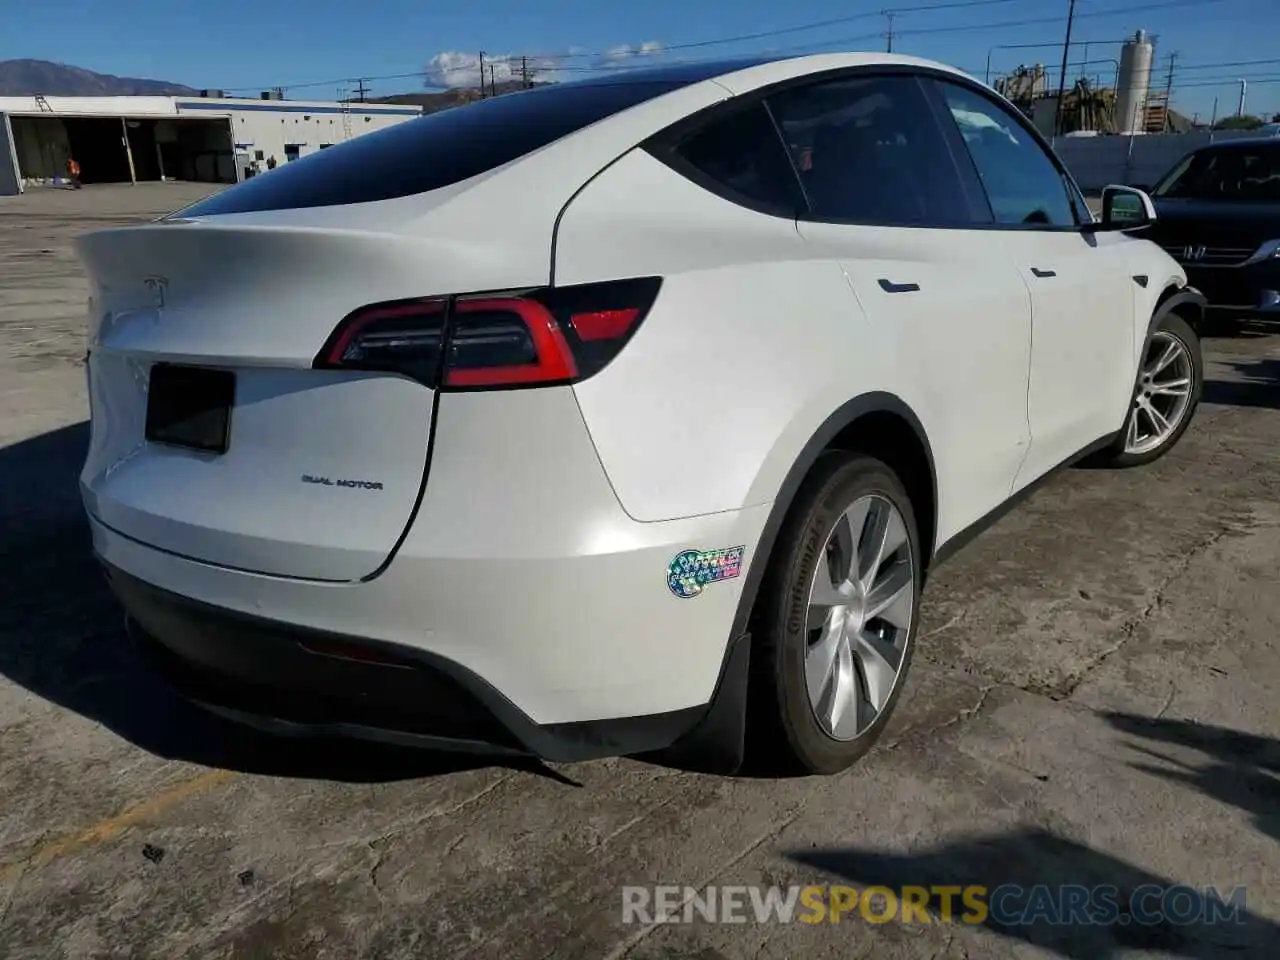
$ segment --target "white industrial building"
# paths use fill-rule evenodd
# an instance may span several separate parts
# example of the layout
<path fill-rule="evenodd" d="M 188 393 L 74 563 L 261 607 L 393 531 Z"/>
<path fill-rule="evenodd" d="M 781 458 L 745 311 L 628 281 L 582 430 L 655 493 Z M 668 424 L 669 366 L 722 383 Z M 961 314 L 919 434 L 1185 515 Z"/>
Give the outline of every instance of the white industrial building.
<path fill-rule="evenodd" d="M 271 157 L 279 165 L 351 138 L 420 116 L 421 107 L 385 104 L 286 100 L 264 94 L 262 99 L 214 96 L 168 97 L 0 97 L 0 196 L 21 193 L 26 186 L 51 183 L 66 176 L 66 160 L 71 155 L 79 163 L 84 184 L 174 180 L 232 183 L 265 170 Z"/>

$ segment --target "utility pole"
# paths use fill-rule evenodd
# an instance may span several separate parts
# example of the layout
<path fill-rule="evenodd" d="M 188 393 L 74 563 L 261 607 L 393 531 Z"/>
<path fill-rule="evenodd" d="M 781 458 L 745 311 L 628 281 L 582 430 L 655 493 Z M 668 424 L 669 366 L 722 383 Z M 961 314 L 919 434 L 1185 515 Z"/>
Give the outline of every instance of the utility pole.
<path fill-rule="evenodd" d="M 1164 133 L 1168 131 L 1169 121 L 1170 100 L 1172 88 L 1175 66 L 1178 55 L 1178 51 L 1172 51 L 1169 55 L 1169 65 L 1167 75 L 1164 102 L 1164 108 L 1161 132 Z"/>
<path fill-rule="evenodd" d="M 527 60 L 527 56 L 521 55 L 521 64 L 522 88 L 528 89 L 530 86 L 528 67 Z"/>
<path fill-rule="evenodd" d="M 496 90 L 494 74 L 494 65 L 491 63 L 489 67 L 490 75 L 490 85 L 489 83 L 490 96 L 496 96 Z"/>
<path fill-rule="evenodd" d="M 894 12 L 886 10 L 881 12 L 887 19 L 887 30 L 885 34 L 887 43 L 886 52 L 893 52 L 893 43 L 894 35 L 893 26 L 896 15 Z"/>
<path fill-rule="evenodd" d="M 358 85 L 356 92 L 358 98 L 358 102 L 365 103 L 365 96 L 369 91 L 363 79 L 358 81 Z"/>
<path fill-rule="evenodd" d="M 1068 62 L 1074 16 L 1075 0 L 1069 0 L 1069 6 L 1065 37 L 1063 49 L 1060 76 L 1054 116 L 1053 131 L 1055 137 L 1061 133 L 1061 128 Z"/>
<path fill-rule="evenodd" d="M 479 53 L 480 90 L 480 95 L 482 99 L 485 97 L 485 71 L 484 52 L 482 49 Z"/>
<path fill-rule="evenodd" d="M 1242 77 L 1239 81 L 1240 90 L 1236 117 L 1244 116 L 1247 88 L 1247 80 Z"/>

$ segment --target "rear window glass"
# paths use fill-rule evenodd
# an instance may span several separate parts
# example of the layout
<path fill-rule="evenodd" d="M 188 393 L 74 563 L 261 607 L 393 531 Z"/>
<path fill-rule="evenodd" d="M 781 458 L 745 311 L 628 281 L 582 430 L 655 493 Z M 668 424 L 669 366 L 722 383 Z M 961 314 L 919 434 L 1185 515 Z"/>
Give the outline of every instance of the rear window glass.
<path fill-rule="evenodd" d="M 487 99 L 400 123 L 385 130 L 364 135 L 272 170 L 177 212 L 174 216 L 189 217 L 370 202 L 417 194 L 449 186 L 498 167 L 609 116 L 702 78 L 697 75 L 557 84 Z"/>

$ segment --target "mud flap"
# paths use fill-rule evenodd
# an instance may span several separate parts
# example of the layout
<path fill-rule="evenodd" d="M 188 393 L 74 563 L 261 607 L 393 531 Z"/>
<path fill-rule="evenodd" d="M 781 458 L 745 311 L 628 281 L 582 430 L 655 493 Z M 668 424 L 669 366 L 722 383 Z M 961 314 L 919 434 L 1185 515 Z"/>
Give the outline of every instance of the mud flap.
<path fill-rule="evenodd" d="M 750 658 L 751 634 L 741 634 L 732 644 L 725 661 L 721 676 L 707 711 L 695 727 L 670 747 L 637 758 L 692 772 L 733 775 L 743 767 L 746 750 L 746 716 Z"/>

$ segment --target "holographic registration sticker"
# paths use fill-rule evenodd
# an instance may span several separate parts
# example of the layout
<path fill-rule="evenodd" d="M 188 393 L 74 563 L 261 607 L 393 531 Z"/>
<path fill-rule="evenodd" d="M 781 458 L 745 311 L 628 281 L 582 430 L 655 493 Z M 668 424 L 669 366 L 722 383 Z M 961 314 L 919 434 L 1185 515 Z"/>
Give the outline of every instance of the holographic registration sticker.
<path fill-rule="evenodd" d="M 668 587 L 675 596 L 684 599 L 697 597 L 707 584 L 739 576 L 745 546 L 708 550 L 686 550 L 676 555 L 669 564 L 667 579 Z"/>

